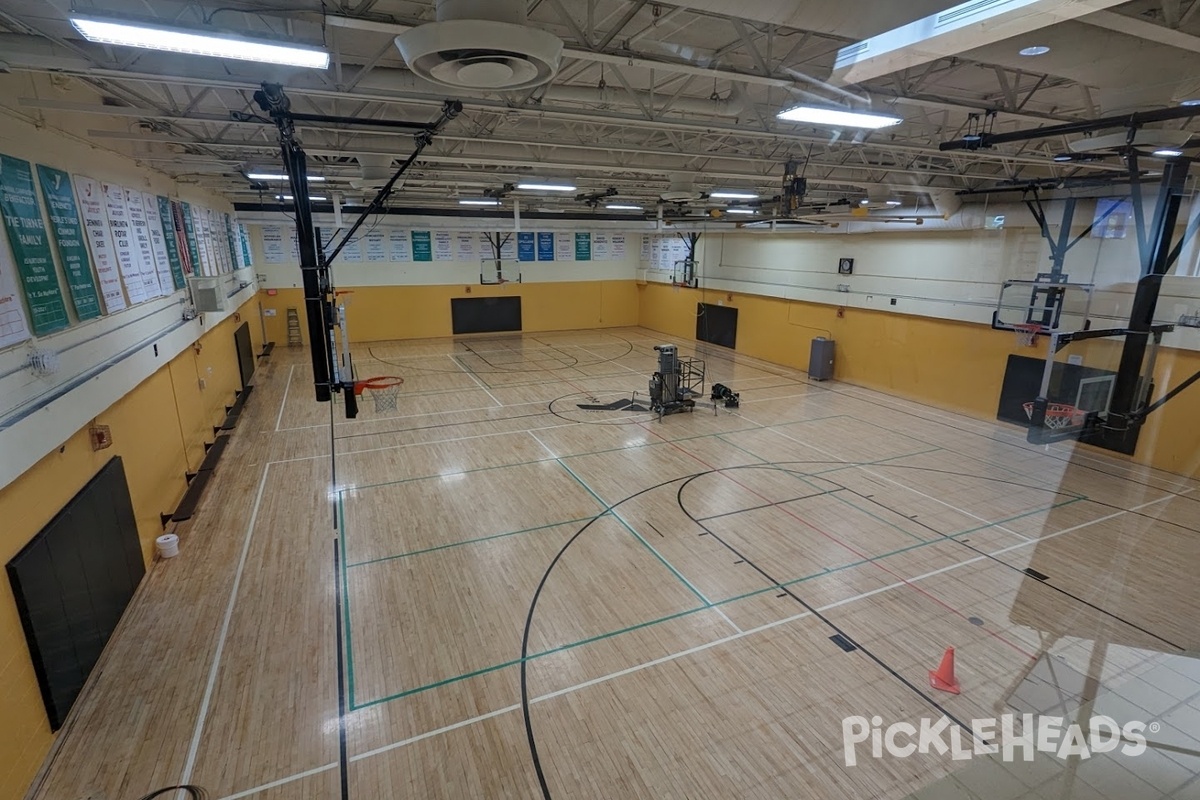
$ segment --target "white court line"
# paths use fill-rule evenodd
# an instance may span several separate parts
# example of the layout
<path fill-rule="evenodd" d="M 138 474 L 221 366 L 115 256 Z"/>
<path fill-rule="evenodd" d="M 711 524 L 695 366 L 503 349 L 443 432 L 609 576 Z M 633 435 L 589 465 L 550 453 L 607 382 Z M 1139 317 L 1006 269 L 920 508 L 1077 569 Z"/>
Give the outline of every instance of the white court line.
<path fill-rule="evenodd" d="M 422 359 L 439 359 L 444 356 L 504 353 L 519 353 L 523 350 L 554 349 L 559 349 L 563 347 L 576 347 L 581 348 L 585 345 L 568 345 L 543 344 L 528 348 L 505 348 L 490 350 L 484 350 L 472 349 L 468 352 L 460 352 L 438 353 L 419 355 L 389 354 L 389 357 L 401 358 L 409 360 Z M 606 342 L 587 342 L 586 345 L 610 347 L 623 345 L 627 341 L 610 341 Z M 368 358 L 385 363 L 378 358 L 368 354 Z"/>
<path fill-rule="evenodd" d="M 226 642 L 257 519 L 269 474 L 270 462 L 264 468 L 251 514 L 247 527 L 242 551 L 236 571 L 227 606 L 210 669 L 193 736 L 188 751 L 180 784 L 188 784 L 191 779 L 201 737 L 203 733 L 219 670 L 224 647 Z"/>
<path fill-rule="evenodd" d="M 385 422 L 395 420 L 411 419 L 422 417 L 495 410 L 496 406 L 449 410 L 383 417 L 373 417 L 368 420 L 361 420 L 346 422 L 339 422 L 338 426 L 343 426 L 356 424 L 360 425 L 370 422 Z M 328 423 L 283 429 L 279 432 L 318 429 L 325 429 L 329 427 Z M 508 404 L 503 408 L 517 408 L 532 405 L 546 405 L 547 401 L 534 401 L 521 403 Z M 469 420 L 459 424 L 469 424 L 480 422 L 500 421 L 506 418 L 484 420 Z M 377 434 L 365 434 L 368 435 L 382 435 L 403 431 L 383 431 Z"/>
<path fill-rule="evenodd" d="M 1133 468 L 1150 472 L 1145 477 L 1160 481 L 1177 490 L 1198 487 L 1194 485 L 1174 483 L 1181 477 L 1149 465 L 1120 459 L 1093 452 L 1069 442 L 1053 443 L 1044 446 L 1031 444 L 1003 426 L 979 420 L 957 412 L 951 412 L 965 427 L 965 431 L 991 438 L 993 433 L 999 438 L 993 440 L 1014 446 L 1030 454 L 1043 454 L 1043 446 L 1047 451 L 1057 454 L 1050 457 L 1060 464 L 1069 463 L 1066 458 L 1080 458 L 1114 469 Z M 917 411 L 934 414 L 940 409 L 895 397 L 879 391 L 845 382 L 847 388 L 853 390 L 844 392 L 846 396 L 886 408 L 901 410 L 933 424 L 940 424 L 938 418 L 925 416 Z M 1119 479 L 1125 479 L 1120 475 L 1110 475 Z"/>
<path fill-rule="evenodd" d="M 287 382 L 285 386 L 285 391 L 282 398 L 275 428 L 275 432 L 280 432 L 282 419 L 285 411 L 288 396 L 295 369 L 294 363 L 289 370 Z"/>
<path fill-rule="evenodd" d="M 534 705 L 686 657 L 812 616 L 812 612 L 806 611 L 790 617 L 772 622 L 675 653 L 539 696 L 531 699 L 529 704 Z M 975 557 L 821 606 L 816 610 L 821 613 L 938 576 L 989 559 L 985 554 Z M 351 761 L 361 760 L 390 751 L 520 709 L 519 703 L 378 748 L 352 757 Z M 1047 535 L 1041 540 L 1048 540 L 1162 502 L 1168 498 L 1162 498 Z M 1028 547 L 1037 541 L 1030 541 L 997 550 L 989 555 L 995 556 L 1017 549 Z"/>
<path fill-rule="evenodd" d="M 874 471 L 864 466 L 859 466 L 855 468 L 869 475 L 892 484 L 977 521 L 986 524 L 992 529 L 1003 531 L 1028 542 L 1033 540 L 1029 537 L 1016 532 L 997 523 L 964 510 L 933 496 L 929 495 Z M 844 463 L 851 463 L 833 453 L 790 436 L 783 432 L 772 428 L 768 428 L 772 433 Z"/>
<path fill-rule="evenodd" d="M 496 403 L 497 407 L 503 407 L 504 404 L 499 401 L 488 389 L 485 384 L 478 379 L 473 373 L 465 368 L 457 359 L 454 355 L 447 355 L 447 357 L 466 374 Z"/>
<path fill-rule="evenodd" d="M 725 621 L 737 632 L 743 630 L 732 621 L 720 607 L 714 605 L 655 548 L 643 537 L 617 512 L 615 507 L 605 501 L 585 483 L 563 462 L 561 458 L 538 437 L 530 431 L 530 436 L 542 446 L 560 466 L 570 474 L 599 502 L 605 507 L 606 513 L 610 512 L 638 539 L 692 591 L 708 605 L 718 612 Z M 644 448 L 649 443 L 629 448 L 622 448 L 622 450 Z"/>
<path fill-rule="evenodd" d="M 471 435 L 467 436 L 433 440 L 426 442 L 415 442 L 385 447 L 341 452 L 338 457 L 348 457 L 360 454 L 382 452 L 413 447 L 424 446 L 473 440 L 508 435 L 518 435 L 531 432 L 578 426 L 587 423 L 575 422 L 563 423 L 527 429 Z M 291 463 L 328 458 L 328 453 L 311 456 L 276 460 L 267 463 L 276 464 Z M 628 420 L 633 424 L 644 419 L 644 415 L 631 415 L 626 417 L 611 418 L 613 423 Z M 412 432 L 410 431 L 391 431 L 381 435 Z M 501 422 L 506 420 L 485 420 L 480 422 Z M 355 487 L 347 486 L 342 488 L 349 489 Z M 464 424 L 478 424 L 476 423 L 460 423 Z"/>
<path fill-rule="evenodd" d="M 620 356 L 610 359 L 606 359 L 596 363 L 583 366 L 598 366 L 604 364 L 612 364 L 636 375 L 645 375 L 645 373 L 641 373 L 623 364 L 619 363 L 619 359 L 629 355 L 634 355 L 631 351 L 624 356 Z M 582 346 L 577 346 L 577 348 L 594 357 L 604 359 L 602 355 L 594 352 Z"/>
<path fill-rule="evenodd" d="M 534 705 L 604 683 L 772 629 L 811 616 L 811 612 L 806 611 L 791 617 L 766 624 L 603 676 L 530 699 L 530 704 Z M 520 704 L 514 704 L 439 728 L 353 756 L 350 761 L 355 762 L 379 755 L 521 709 Z M 1019 543 L 989 553 L 994 557 L 1076 531 L 1171 499 L 1161 498 L 1053 533 L 1032 541 Z M 222 800 L 235 800 L 315 774 L 337 768 L 337 763 L 324 766 L 229 796 Z M 823 612 L 906 586 L 905 580 L 898 582 L 828 604 L 816 610 Z M 980 555 L 906 580 L 909 584 L 926 580 L 986 560 L 988 556 Z M 1189 488 L 1184 494 L 1195 491 Z"/>
<path fill-rule="evenodd" d="M 334 762 L 286 777 L 281 779 L 230 795 L 225 796 L 222 800 L 239 800 L 246 797 L 299 780 L 329 771 L 338 768 L 339 764 Z"/>

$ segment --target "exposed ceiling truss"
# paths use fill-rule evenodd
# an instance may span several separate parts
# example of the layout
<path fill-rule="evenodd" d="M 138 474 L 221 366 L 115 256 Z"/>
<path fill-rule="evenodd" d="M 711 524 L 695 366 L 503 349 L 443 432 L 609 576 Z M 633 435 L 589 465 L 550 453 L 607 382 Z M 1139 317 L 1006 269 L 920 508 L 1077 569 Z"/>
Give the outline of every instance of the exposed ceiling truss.
<path fill-rule="evenodd" d="M 531 0 L 531 23 L 558 34 L 567 44 L 559 75 L 550 85 L 519 93 L 460 97 L 467 109 L 427 151 L 404 183 L 404 202 L 437 205 L 524 177 L 572 180 L 583 190 L 615 187 L 624 198 L 653 199 L 677 175 L 693 176 L 701 187 L 734 186 L 768 194 L 777 190 L 783 161 L 802 159 L 814 195 L 828 199 L 858 195 L 876 184 L 917 197 L 936 189 L 971 189 L 1000 180 L 1069 177 L 1112 166 L 1053 162 L 1065 142 L 1043 141 L 984 152 L 939 152 L 938 142 L 959 137 L 987 110 L 995 132 L 1097 116 L 1110 86 L 1086 81 L 1076 69 L 1038 69 L 1052 62 L 968 53 L 942 58 L 856 86 L 836 87 L 826 83 L 837 51 L 851 41 L 815 4 L 803 28 L 712 13 L 693 3 L 676 6 L 640 0 Z M 243 175 L 278 160 L 271 127 L 231 120 L 230 112 L 254 110 L 251 93 L 263 79 L 282 81 L 300 111 L 388 120 L 433 118 L 447 94 L 409 73 L 391 41 L 396 33 L 433 18 L 432 2 L 418 0 L 351 0 L 329 5 L 291 0 L 250 0 L 233 8 L 141 0 L 96 0 L 95 7 L 194 24 L 207 15 L 226 27 L 324 41 L 334 57 L 330 70 L 282 73 L 248 64 L 92 45 L 78 39 L 66 21 L 70 0 L 0 0 L 0 51 L 7 68 L 0 108 L 95 141 L 184 181 L 198 182 L 235 200 L 255 201 L 261 194 Z M 1115 27 L 1145 50 L 1146 74 L 1127 77 L 1162 89 L 1154 58 L 1200 58 L 1200 0 L 1143 0 L 1092 16 L 1083 28 L 1107 37 Z M 303 142 L 333 190 L 354 196 L 360 168 L 355 155 L 401 155 L 412 148 L 394 134 L 315 125 L 301 128 Z M 776 111 L 800 101 L 851 102 L 903 116 L 903 125 L 875 132 L 805 127 L 776 120 Z M 912 18 L 952 4 L 922 2 Z M 863 16 L 888 0 L 863 0 Z"/>

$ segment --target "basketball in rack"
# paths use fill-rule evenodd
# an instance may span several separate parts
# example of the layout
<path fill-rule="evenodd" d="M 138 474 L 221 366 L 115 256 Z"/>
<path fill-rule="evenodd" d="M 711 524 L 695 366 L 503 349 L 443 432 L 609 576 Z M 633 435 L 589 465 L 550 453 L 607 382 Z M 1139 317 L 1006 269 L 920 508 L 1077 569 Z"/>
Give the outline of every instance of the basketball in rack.
<path fill-rule="evenodd" d="M 399 388 L 405 380 L 398 376 L 378 376 L 355 382 L 354 391 L 356 396 L 361 396 L 363 392 L 369 390 L 377 413 L 397 410 Z"/>

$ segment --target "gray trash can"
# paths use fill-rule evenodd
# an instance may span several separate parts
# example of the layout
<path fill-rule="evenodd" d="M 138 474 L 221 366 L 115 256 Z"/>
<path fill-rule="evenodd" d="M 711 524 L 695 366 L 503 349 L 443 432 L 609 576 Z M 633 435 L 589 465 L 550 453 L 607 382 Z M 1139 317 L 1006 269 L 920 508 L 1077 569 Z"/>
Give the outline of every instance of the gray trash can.
<path fill-rule="evenodd" d="M 835 340 L 818 337 L 812 340 L 808 373 L 810 379 L 820 381 L 832 379 L 834 374 Z"/>

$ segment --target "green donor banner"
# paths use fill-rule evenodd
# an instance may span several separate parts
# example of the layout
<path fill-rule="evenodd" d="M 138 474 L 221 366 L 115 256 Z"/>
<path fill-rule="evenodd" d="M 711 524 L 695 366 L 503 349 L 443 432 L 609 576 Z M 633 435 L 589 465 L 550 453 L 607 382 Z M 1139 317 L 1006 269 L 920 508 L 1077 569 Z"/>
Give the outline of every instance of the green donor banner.
<path fill-rule="evenodd" d="M 35 335 L 44 335 L 66 328 L 69 324 L 45 225 L 35 193 L 31 165 L 27 161 L 0 154 L 0 209 L 21 280 L 30 314 L 31 326 Z"/>
<path fill-rule="evenodd" d="M 37 170 L 44 200 L 50 215 L 50 226 L 61 263 L 66 274 L 68 287 L 78 319 L 82 321 L 101 316 L 101 309 L 88 251 L 70 177 L 66 172 L 39 164 Z"/>

